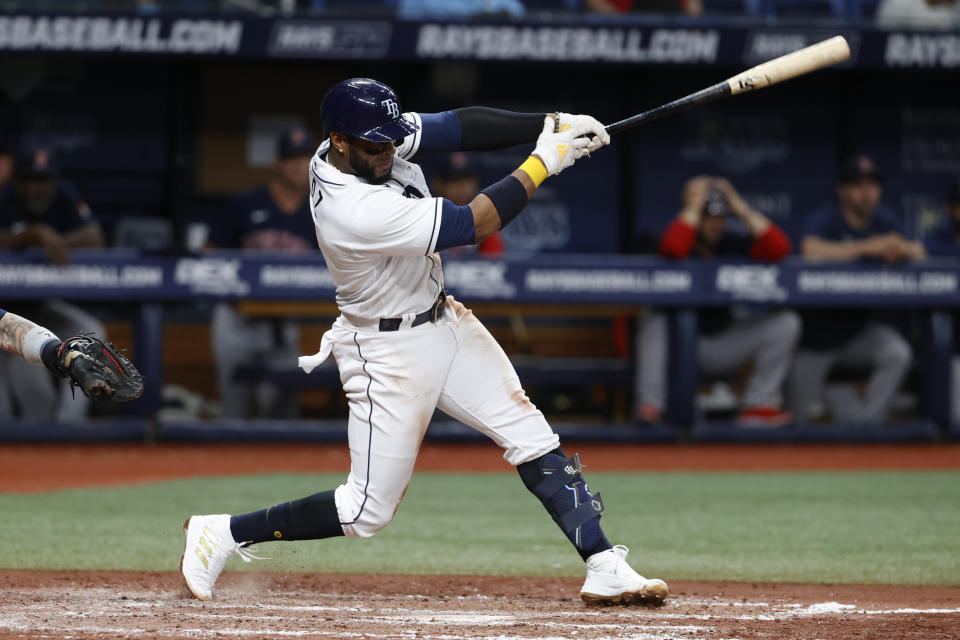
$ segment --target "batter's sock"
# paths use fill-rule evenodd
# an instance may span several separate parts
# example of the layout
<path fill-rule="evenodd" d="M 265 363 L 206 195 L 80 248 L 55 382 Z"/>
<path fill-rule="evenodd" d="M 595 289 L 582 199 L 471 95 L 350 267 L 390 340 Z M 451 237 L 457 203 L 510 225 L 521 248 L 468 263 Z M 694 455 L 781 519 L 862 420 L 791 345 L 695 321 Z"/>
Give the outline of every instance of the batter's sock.
<path fill-rule="evenodd" d="M 611 545 L 600 528 L 599 516 L 581 526 L 581 538 L 583 546 L 578 545 L 574 542 L 575 548 L 584 560 L 596 553 L 611 549 Z M 532 492 L 544 477 L 542 469 L 544 460 L 547 456 L 559 456 L 563 461 L 569 458 L 560 447 L 534 460 L 518 465 L 517 470 L 526 487 Z M 549 500 L 540 500 L 550 515 L 562 530 L 561 518 L 553 501 Z"/>
<path fill-rule="evenodd" d="M 334 498 L 334 490 L 314 494 L 307 497 L 273 506 L 267 509 L 231 517 L 230 526 L 234 541 L 252 544 L 274 540 L 285 540 L 290 541 L 328 538 L 343 535 Z"/>

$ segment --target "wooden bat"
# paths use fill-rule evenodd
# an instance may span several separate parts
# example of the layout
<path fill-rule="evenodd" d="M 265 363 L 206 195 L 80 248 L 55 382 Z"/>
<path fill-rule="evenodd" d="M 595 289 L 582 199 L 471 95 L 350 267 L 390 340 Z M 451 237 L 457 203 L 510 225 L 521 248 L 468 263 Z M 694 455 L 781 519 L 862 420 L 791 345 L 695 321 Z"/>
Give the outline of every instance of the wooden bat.
<path fill-rule="evenodd" d="M 841 36 L 836 36 L 760 64 L 719 83 L 689 95 L 606 126 L 606 131 L 610 134 L 622 132 L 638 125 L 676 112 L 687 107 L 705 103 L 719 98 L 764 88 L 837 63 L 849 58 L 850 50 L 847 41 Z"/>

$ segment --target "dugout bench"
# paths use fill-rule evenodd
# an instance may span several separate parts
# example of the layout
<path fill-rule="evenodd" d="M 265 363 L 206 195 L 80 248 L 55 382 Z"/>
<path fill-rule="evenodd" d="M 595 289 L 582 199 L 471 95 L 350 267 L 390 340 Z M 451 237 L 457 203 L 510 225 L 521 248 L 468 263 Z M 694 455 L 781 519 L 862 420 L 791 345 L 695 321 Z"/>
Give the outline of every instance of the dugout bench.
<path fill-rule="evenodd" d="M 444 261 L 447 288 L 481 315 L 510 314 L 523 307 L 525 314 L 569 315 L 572 307 L 580 314 L 611 315 L 633 314 L 642 305 L 669 308 L 671 325 L 670 387 L 673 391 L 667 417 L 675 424 L 690 425 L 694 418 L 692 401 L 696 388 L 697 307 L 736 304 L 802 307 L 881 307 L 919 310 L 924 320 L 923 347 L 917 354 L 924 376 L 924 426 L 916 433 L 931 439 L 939 436 L 937 425 L 947 427 L 947 435 L 960 436 L 960 427 L 950 424 L 950 381 L 953 344 L 951 313 L 960 306 L 960 260 L 946 259 L 893 268 L 857 265 L 815 265 L 792 259 L 779 265 L 738 262 L 669 262 L 654 257 L 552 254 L 524 260 L 470 258 Z M 130 407 L 149 420 L 162 403 L 165 306 L 225 299 L 238 301 L 251 313 L 259 308 L 276 314 L 278 305 L 333 317 L 334 285 L 319 256 L 292 256 L 225 251 L 183 256 L 145 256 L 129 250 L 75 251 L 71 265 L 51 266 L 42 252 L 5 253 L 0 258 L 0 300 L 63 298 L 81 303 L 103 301 L 128 305 L 134 318 L 132 339 L 136 361 L 148 382 L 143 397 Z M 517 360 L 522 380 L 531 382 L 539 376 L 567 376 L 556 363 Z M 722 428 L 695 424 L 692 438 L 725 439 Z M 622 382 L 627 374 L 613 366 L 594 375 Z M 799 435 L 782 431 L 750 435 L 754 438 L 792 439 Z M 898 437 L 889 428 L 876 433 L 859 430 L 864 439 Z M 821 427 L 809 437 L 831 439 L 830 430 Z"/>

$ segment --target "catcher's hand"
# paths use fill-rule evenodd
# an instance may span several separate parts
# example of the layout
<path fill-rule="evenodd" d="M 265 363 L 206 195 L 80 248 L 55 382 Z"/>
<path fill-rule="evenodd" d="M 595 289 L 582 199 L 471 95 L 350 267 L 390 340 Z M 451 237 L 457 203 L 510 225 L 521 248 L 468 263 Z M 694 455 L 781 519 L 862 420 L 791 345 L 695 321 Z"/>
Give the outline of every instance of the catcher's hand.
<path fill-rule="evenodd" d="M 143 389 L 143 379 L 136 367 L 111 344 L 102 341 L 91 335 L 81 334 L 63 341 L 57 352 L 57 362 L 60 373 L 69 379 L 72 387 L 79 387 L 87 397 L 106 399 L 116 402 L 125 402 L 139 397 Z"/>

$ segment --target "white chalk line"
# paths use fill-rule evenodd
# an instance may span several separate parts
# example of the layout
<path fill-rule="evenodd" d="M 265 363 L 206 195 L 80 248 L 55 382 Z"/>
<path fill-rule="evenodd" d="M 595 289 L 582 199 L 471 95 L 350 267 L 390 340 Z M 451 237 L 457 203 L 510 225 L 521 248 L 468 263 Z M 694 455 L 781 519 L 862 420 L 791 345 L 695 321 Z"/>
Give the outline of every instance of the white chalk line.
<path fill-rule="evenodd" d="M 633 609 L 628 613 L 607 609 L 590 609 L 578 611 L 537 612 L 523 611 L 524 618 L 553 618 L 564 616 L 635 619 L 638 614 L 645 614 L 657 619 L 669 618 L 680 619 L 684 618 L 730 620 L 773 620 L 788 617 L 805 617 L 828 614 L 883 615 L 920 614 L 943 614 L 960 613 L 960 608 L 935 608 L 859 609 L 854 605 L 835 602 L 824 602 L 807 605 L 796 603 L 784 603 L 775 605 L 764 602 L 755 603 L 736 601 L 704 601 L 677 599 L 670 601 L 675 604 L 743 608 L 777 609 L 776 613 L 767 613 L 755 615 L 743 615 L 672 613 L 668 607 L 661 609 Z M 473 610 L 455 609 L 434 609 L 391 607 L 304 605 L 281 605 L 258 602 L 257 609 L 296 612 L 348 611 L 362 613 L 385 612 L 414 615 L 473 615 Z M 247 606 L 223 602 L 207 602 L 183 601 L 184 606 L 207 609 L 242 610 Z M 144 601 L 124 600 L 121 605 L 128 607 L 161 607 L 170 606 L 170 601 Z M 496 609 L 496 615 L 511 615 L 510 610 Z"/>
<path fill-rule="evenodd" d="M 531 617 L 535 620 L 520 620 L 514 615 L 505 615 L 501 613 L 481 614 L 474 612 L 457 612 L 412 610 L 408 612 L 390 615 L 374 615 L 357 619 L 357 621 L 369 624 L 414 623 L 421 625 L 515 626 L 520 625 L 538 626 L 580 630 L 622 630 L 663 632 L 698 633 L 708 628 L 697 625 L 674 625 L 665 623 L 649 624 L 632 624 L 616 623 L 596 624 L 569 622 L 562 622 L 538 619 L 551 617 L 547 612 Z M 288 622 L 290 618 L 282 616 L 251 615 L 247 614 L 227 615 L 214 612 L 190 611 L 177 613 L 181 617 L 216 621 L 225 620 L 235 620 L 239 617 L 245 621 L 272 622 L 279 621 Z M 103 614 L 111 619 L 144 617 L 141 612 L 120 612 Z M 92 618 L 90 612 L 66 610 L 59 613 L 63 615 L 83 619 Z"/>
<path fill-rule="evenodd" d="M 165 629 L 147 628 L 63 626 L 33 627 L 22 626 L 18 628 L 10 628 L 9 631 L 29 632 L 33 634 L 48 632 L 54 637 L 62 638 L 71 633 L 84 634 L 94 633 L 101 634 L 113 634 L 125 637 L 177 637 L 188 636 L 211 637 L 316 637 L 365 638 L 375 637 L 382 638 L 416 638 L 420 640 L 461 640 L 468 636 L 444 634 L 426 634 L 419 630 L 407 630 L 393 633 L 365 632 L 351 632 L 342 630 L 324 631 L 315 629 L 307 631 L 235 628 L 222 628 L 214 630 L 199 628 L 187 628 Z M 626 636 L 622 635 L 594 638 L 594 640 L 678 640 L 674 631 L 668 633 L 648 633 Z M 479 636 L 470 634 L 471 640 L 530 640 L 530 635 L 516 636 L 505 635 L 487 636 Z M 572 636 L 539 636 L 540 640 L 570 640 Z M 691 637 L 702 637 L 703 628 L 695 627 Z M 739 640 L 736 638 L 719 638 L 715 640 Z"/>
<path fill-rule="evenodd" d="M 377 636 L 407 638 L 415 634 L 425 640 L 461 640 L 468 636 L 424 633 L 422 627 L 433 625 L 487 627 L 522 625 L 573 633 L 556 640 L 569 640 L 580 631 L 617 630 L 615 636 L 598 640 L 623 640 L 628 637 L 633 640 L 667 640 L 682 637 L 701 637 L 715 629 L 693 625 L 671 624 L 667 621 L 702 620 L 771 621 L 814 616 L 960 614 L 960 608 L 928 608 L 860 609 L 851 604 L 824 602 L 809 604 L 752 602 L 675 598 L 673 605 L 714 607 L 740 610 L 732 615 L 721 613 L 700 614 L 655 610 L 632 610 L 628 613 L 608 609 L 546 612 L 488 609 L 483 613 L 467 609 L 427 609 L 399 607 L 255 604 L 241 605 L 228 602 L 199 602 L 181 599 L 172 591 L 159 600 L 156 593 L 140 592 L 118 599 L 114 590 L 94 589 L 109 598 L 84 598 L 73 595 L 51 602 L 49 607 L 37 609 L 37 602 L 31 603 L 29 613 L 20 612 L 15 616 L 5 616 L 0 610 L 0 630 L 29 631 L 35 634 L 50 632 L 54 638 L 69 633 L 118 634 L 133 637 L 140 635 L 168 636 L 235 637 L 362 637 L 371 635 L 338 629 L 333 631 L 272 629 L 268 623 L 280 620 L 289 623 L 289 618 L 281 615 L 248 615 L 249 610 L 296 613 L 323 612 L 345 612 L 367 614 L 358 617 L 357 622 L 399 626 L 412 624 L 421 625 L 419 629 L 402 629 Z M 240 629 L 231 627 L 184 629 L 127 628 L 97 625 L 98 619 L 146 617 L 145 609 L 171 606 L 191 609 L 180 613 L 190 618 L 235 623 L 237 619 L 259 622 L 260 629 Z M 31 620 L 54 611 L 90 621 L 91 625 L 66 628 L 32 624 Z M 558 616 L 608 620 L 603 623 L 557 622 Z M 49 590 L 18 593 L 28 599 L 50 599 Z M 526 636 L 490 635 L 489 640 L 527 640 Z M 763 609 L 763 614 L 748 615 L 744 609 Z M 646 624 L 637 624 L 637 614 L 647 616 Z M 608 622 L 627 618 L 631 624 Z M 466 596 L 457 600 L 489 599 Z M 85 610 L 74 610 L 71 604 Z"/>
<path fill-rule="evenodd" d="M 646 610 L 633 610 L 629 613 L 619 612 L 608 609 L 546 612 L 523 612 L 524 618 L 555 618 L 559 616 L 570 616 L 604 618 L 624 618 L 635 619 L 638 613 L 644 613 L 656 619 L 666 619 L 769 620 L 791 617 L 805 617 L 828 614 L 882 615 L 923 614 L 947 614 L 960 613 L 960 608 L 933 608 L 859 609 L 854 605 L 831 602 L 808 604 L 784 603 L 776 606 L 777 612 L 754 615 L 699 614 L 669 611 L 669 608 L 652 611 Z M 282 605 L 257 602 L 256 609 L 286 612 L 346 612 L 369 613 L 380 612 L 411 616 L 466 616 L 477 615 L 473 610 L 455 609 L 391 608 L 338 605 Z M 179 601 L 147 599 L 139 600 L 128 598 L 121 600 L 114 598 L 94 599 L 101 609 L 146 608 L 167 607 L 173 604 L 207 610 L 216 609 L 231 611 L 243 611 L 250 607 L 227 602 L 198 602 L 190 600 Z M 743 608 L 752 607 L 770 609 L 775 606 L 764 602 L 757 603 L 684 600 L 677 599 L 675 604 L 688 604 Z M 497 609 L 493 615 L 515 618 L 515 614 L 508 610 Z M 87 599 L 77 599 L 88 611 L 91 600 Z M 84 611 L 76 614 L 85 615 Z"/>

